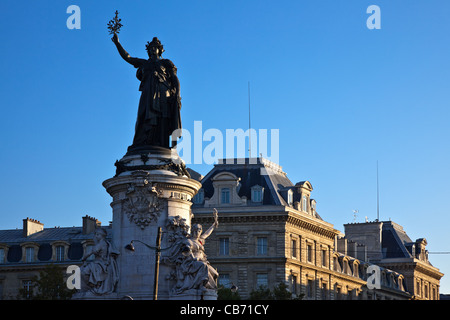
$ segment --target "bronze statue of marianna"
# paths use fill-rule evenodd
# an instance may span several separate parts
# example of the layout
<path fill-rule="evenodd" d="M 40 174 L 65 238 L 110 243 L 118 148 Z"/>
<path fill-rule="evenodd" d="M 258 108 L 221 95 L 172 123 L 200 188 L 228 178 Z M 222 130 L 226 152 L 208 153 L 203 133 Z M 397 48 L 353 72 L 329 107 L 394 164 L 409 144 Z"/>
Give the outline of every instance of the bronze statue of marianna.
<path fill-rule="evenodd" d="M 139 89 L 141 92 L 135 129 L 135 134 L 133 143 L 128 149 L 128 154 L 134 150 L 146 150 L 152 147 L 157 147 L 170 148 L 169 143 L 169 138 L 176 129 L 181 129 L 180 108 L 181 110 L 180 84 L 177 75 L 177 70 L 174 64 L 170 60 L 160 57 L 164 51 L 163 46 L 155 36 L 151 42 L 147 42 L 146 49 L 148 53 L 149 59 L 144 59 L 131 57 L 125 49 L 121 46 L 116 32 L 111 39 L 116 46 L 122 58 L 127 62 L 137 68 L 136 77 L 141 81 Z M 179 138 L 179 134 L 172 138 Z"/>

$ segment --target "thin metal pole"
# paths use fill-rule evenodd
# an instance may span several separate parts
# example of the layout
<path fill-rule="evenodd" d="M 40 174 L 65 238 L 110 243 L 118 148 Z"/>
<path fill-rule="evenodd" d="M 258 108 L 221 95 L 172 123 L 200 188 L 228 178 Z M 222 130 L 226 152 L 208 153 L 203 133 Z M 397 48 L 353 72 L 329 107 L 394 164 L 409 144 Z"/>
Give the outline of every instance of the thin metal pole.
<path fill-rule="evenodd" d="M 378 165 L 378 159 L 377 161 L 377 221 L 379 221 L 379 182 Z"/>
<path fill-rule="evenodd" d="M 155 264 L 154 283 L 154 285 L 153 300 L 157 300 L 158 287 L 159 275 L 160 254 L 161 250 L 161 236 L 162 228 L 158 226 L 158 230 L 156 242 Z"/>
<path fill-rule="evenodd" d="M 249 148 L 249 160 L 251 157 L 251 131 L 250 133 L 251 125 L 251 120 L 250 103 L 250 80 L 248 83 L 248 94 L 249 116 Z"/>

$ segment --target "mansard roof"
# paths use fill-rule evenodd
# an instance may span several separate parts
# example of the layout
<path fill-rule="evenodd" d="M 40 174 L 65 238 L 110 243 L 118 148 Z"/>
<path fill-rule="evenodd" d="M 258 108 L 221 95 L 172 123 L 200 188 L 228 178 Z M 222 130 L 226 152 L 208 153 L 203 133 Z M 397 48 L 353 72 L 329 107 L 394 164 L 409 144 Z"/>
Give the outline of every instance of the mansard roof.
<path fill-rule="evenodd" d="M 290 206 L 287 202 L 287 191 L 293 190 L 293 201 L 300 201 L 300 190 L 305 188 L 308 192 L 312 191 L 312 184 L 308 181 L 302 181 L 296 184 L 292 183 L 280 166 L 262 157 L 257 158 L 225 159 L 219 161 L 208 174 L 201 179 L 202 187 L 204 193 L 204 197 L 211 199 L 215 193 L 214 182 L 227 178 L 238 181 L 237 193 L 239 197 L 246 197 L 246 199 L 251 199 L 252 193 L 252 187 L 258 186 L 264 189 L 262 202 L 261 205 L 273 205 Z M 315 217 L 321 219 L 319 215 L 315 212 Z M 194 208 L 201 206 L 194 204 Z M 252 205 L 251 201 L 246 205 Z"/>
<path fill-rule="evenodd" d="M 203 190 L 205 194 L 205 198 L 211 198 L 214 193 L 213 180 L 218 175 L 226 172 L 232 174 L 240 179 L 238 189 L 238 195 L 241 197 L 246 196 L 249 200 L 251 197 L 251 187 L 258 185 L 264 188 L 263 200 L 262 204 L 267 205 L 288 205 L 279 192 L 280 189 L 294 186 L 281 169 L 281 167 L 263 158 L 255 158 L 247 159 L 225 159 L 220 161 L 214 167 L 201 181 Z"/>
<path fill-rule="evenodd" d="M 407 249 L 407 244 L 413 242 L 406 233 L 400 226 L 389 221 L 385 221 L 387 222 L 383 222 L 382 233 L 382 238 L 383 258 L 408 258 L 412 257 L 411 253 Z"/>
<path fill-rule="evenodd" d="M 37 232 L 24 238 L 22 229 L 0 230 L 0 243 L 5 244 L 16 244 L 26 242 L 47 243 L 60 240 L 69 242 L 76 241 L 78 242 L 83 240 L 92 239 L 93 235 L 91 234 L 83 234 L 82 227 L 56 227 L 52 228 L 45 228 L 41 231 Z M 110 233 L 110 227 L 102 227 Z"/>
<path fill-rule="evenodd" d="M 403 227 L 391 221 L 383 221 L 382 230 L 382 242 L 383 258 L 415 258 L 417 253 L 419 253 L 417 245 L 420 244 L 427 245 L 426 239 L 420 238 L 415 241 L 412 241 L 410 237 L 406 233 L 403 229 Z M 420 260 L 429 265 L 431 265 L 427 258 L 421 257 L 420 256 Z"/>

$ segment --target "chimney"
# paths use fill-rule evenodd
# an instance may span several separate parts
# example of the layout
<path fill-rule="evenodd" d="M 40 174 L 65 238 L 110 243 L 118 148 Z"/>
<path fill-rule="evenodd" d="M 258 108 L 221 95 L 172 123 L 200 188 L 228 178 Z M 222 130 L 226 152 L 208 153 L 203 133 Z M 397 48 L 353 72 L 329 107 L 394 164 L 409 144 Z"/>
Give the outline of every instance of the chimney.
<path fill-rule="evenodd" d="M 31 219 L 27 217 L 26 219 L 23 219 L 23 236 L 26 237 L 27 237 L 35 233 L 42 231 L 44 228 L 44 224 L 39 221 L 32 219 Z"/>
<path fill-rule="evenodd" d="M 367 247 L 363 244 L 357 244 L 357 253 L 356 258 L 363 261 L 367 261 Z"/>
<path fill-rule="evenodd" d="M 82 218 L 82 233 L 85 234 L 89 234 L 95 231 L 96 228 L 101 226 L 101 222 L 95 218 L 94 218 L 87 215 Z"/>
<path fill-rule="evenodd" d="M 345 255 L 349 254 L 347 252 L 348 246 L 347 248 L 348 242 L 349 241 L 345 238 L 338 238 L 337 241 L 337 252 L 341 253 Z"/>

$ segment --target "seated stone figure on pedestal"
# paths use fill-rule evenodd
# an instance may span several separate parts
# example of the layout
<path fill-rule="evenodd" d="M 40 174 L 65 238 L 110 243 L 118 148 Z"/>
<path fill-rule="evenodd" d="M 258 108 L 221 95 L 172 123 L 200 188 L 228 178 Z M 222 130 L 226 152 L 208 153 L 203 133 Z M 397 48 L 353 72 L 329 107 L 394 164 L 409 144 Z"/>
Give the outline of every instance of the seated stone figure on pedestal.
<path fill-rule="evenodd" d="M 114 292 L 119 278 L 118 269 L 116 259 L 119 254 L 119 252 L 114 249 L 111 243 L 106 240 L 106 231 L 101 228 L 97 228 L 94 233 L 94 245 L 91 251 L 87 252 L 82 258 L 83 264 L 80 269 L 82 283 L 81 290 L 82 293 L 91 292 L 97 295 L 104 295 Z M 93 255 L 94 259 L 90 261 L 86 260 Z"/>
<path fill-rule="evenodd" d="M 191 229 L 191 234 L 184 237 L 180 237 L 174 245 L 172 250 L 168 256 L 168 261 L 176 264 L 176 283 L 172 290 L 172 295 L 188 294 L 192 294 L 196 295 L 201 294 L 209 290 L 217 290 L 217 284 L 218 272 L 209 263 L 206 256 L 204 246 L 206 238 L 212 233 L 214 229 L 218 227 L 218 214 L 214 208 L 214 222 L 212 226 L 202 234 L 202 226 L 198 224 L 193 225 Z"/>
<path fill-rule="evenodd" d="M 180 84 L 177 75 L 177 70 L 174 64 L 170 60 L 160 58 L 164 51 L 163 46 L 156 36 L 152 41 L 147 43 L 146 48 L 150 59 L 132 58 L 119 42 L 118 35 L 114 33 L 112 40 L 116 46 L 121 57 L 137 69 L 136 77 L 141 81 L 139 89 L 141 92 L 135 129 L 135 134 L 133 143 L 128 150 L 129 154 L 148 150 L 150 146 L 155 147 L 169 148 L 169 138 L 175 130 L 181 133 L 181 123 L 180 110 L 181 106 L 180 89 Z M 179 138 L 180 134 L 175 134 L 174 138 Z"/>

